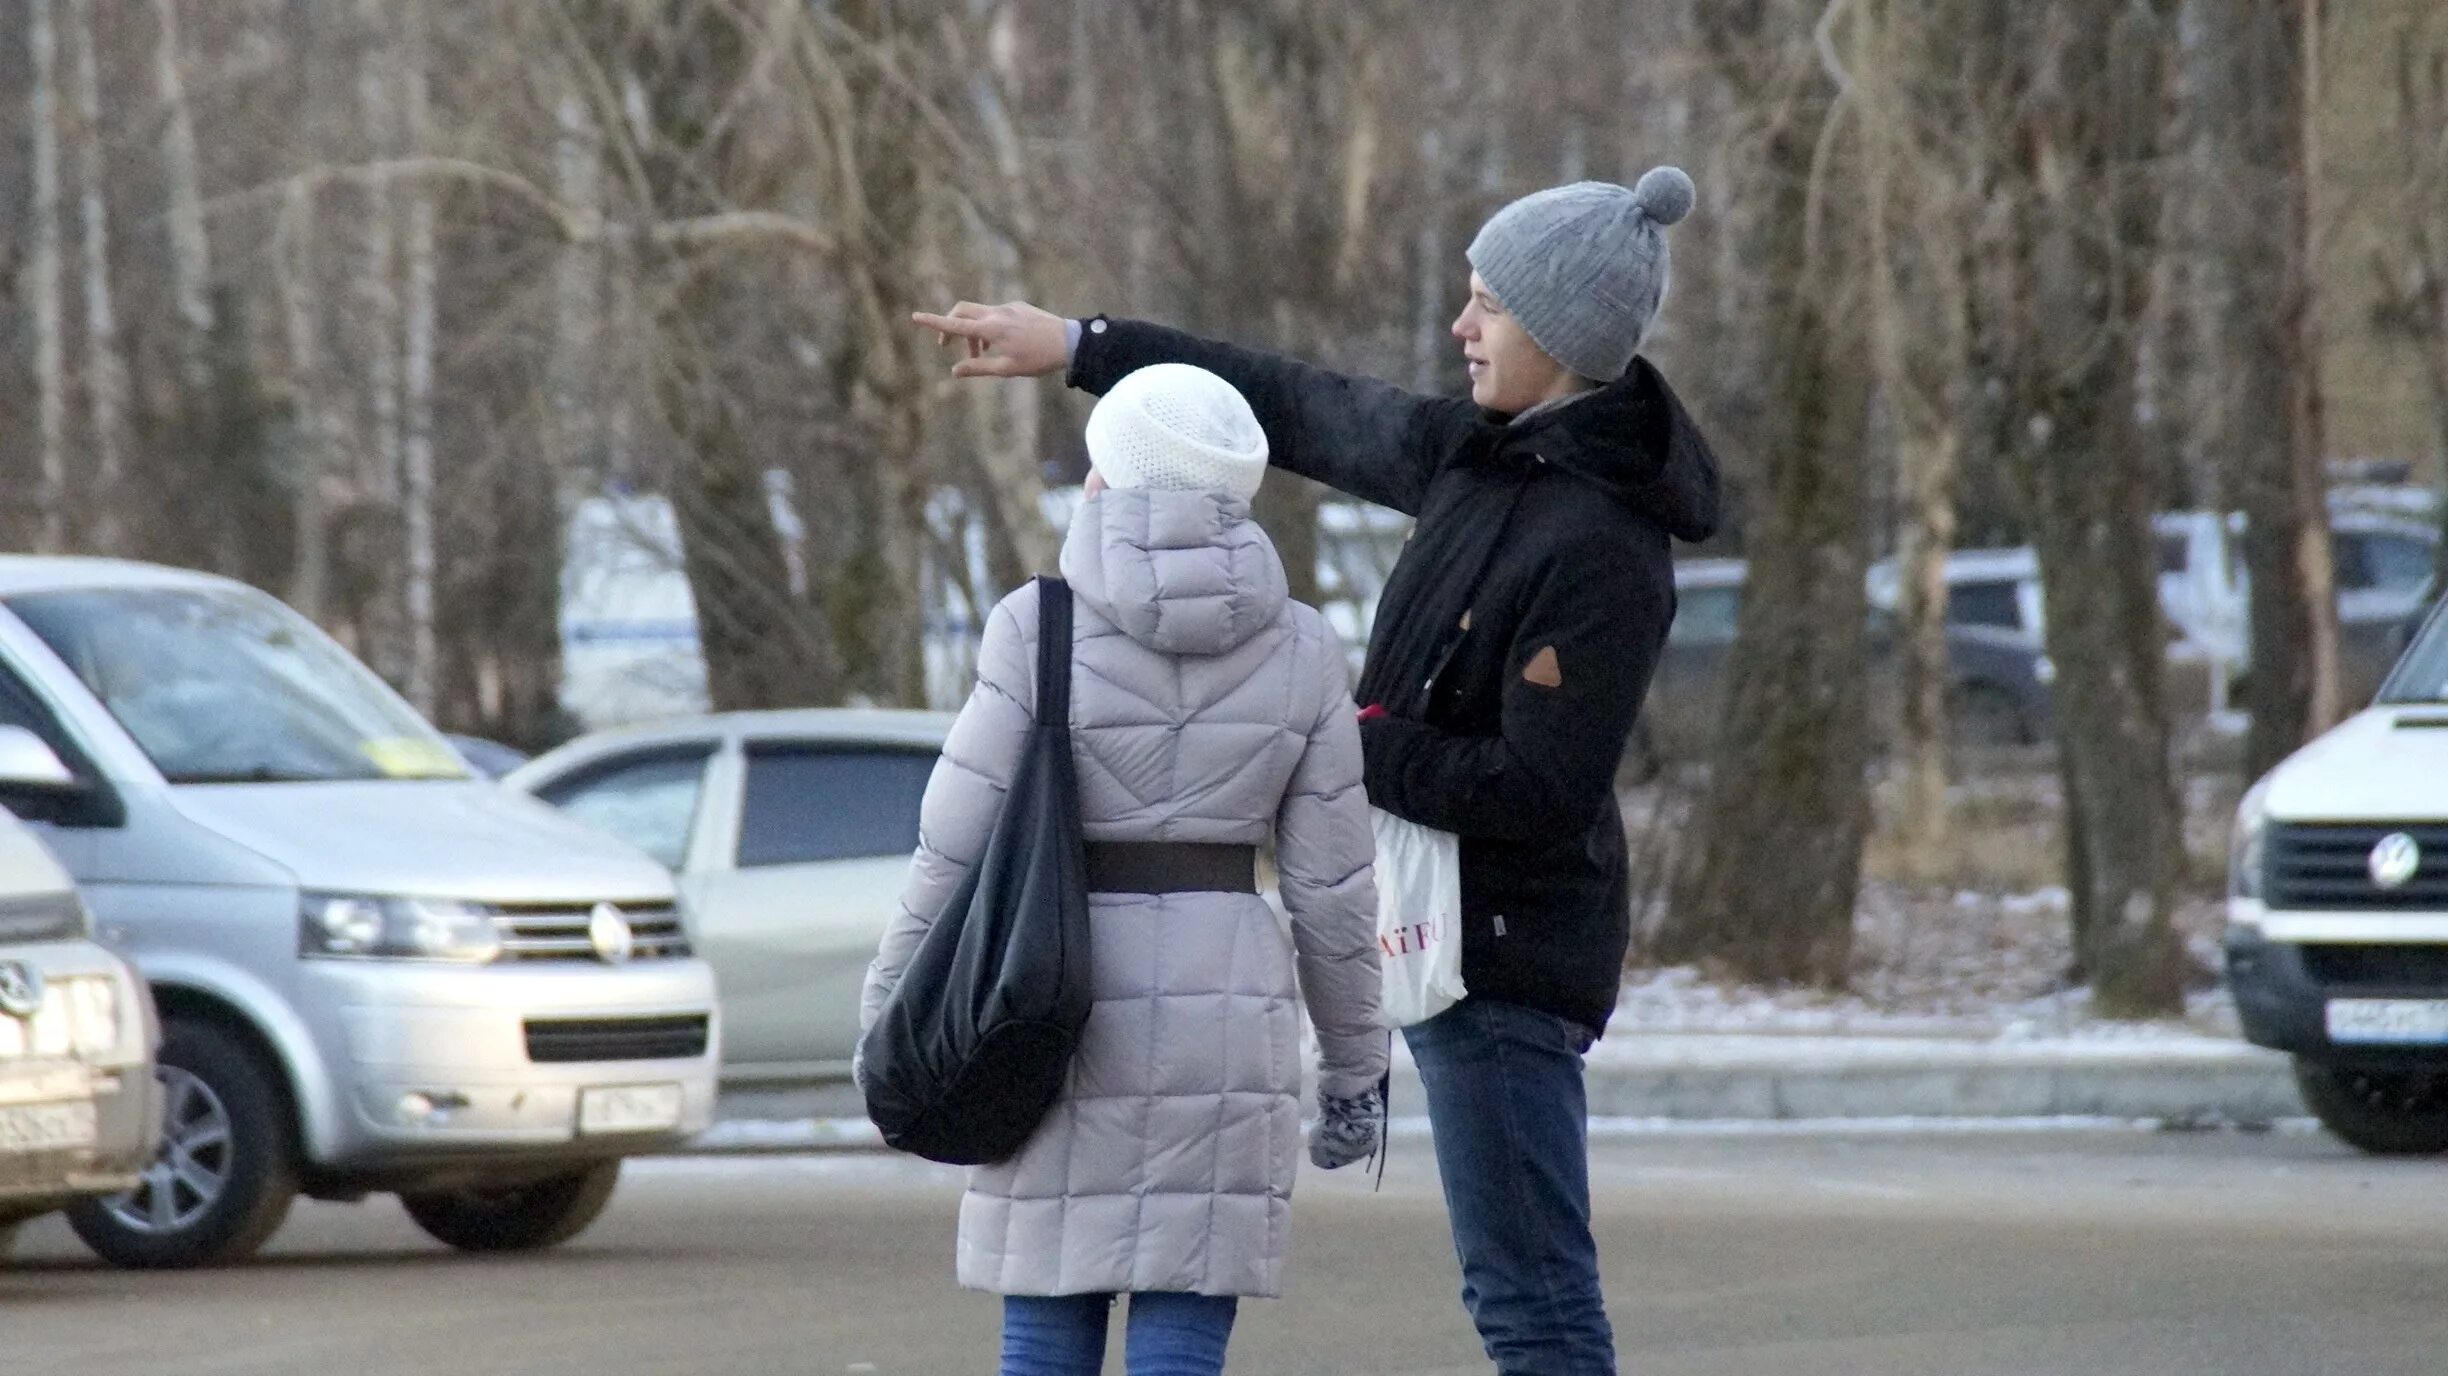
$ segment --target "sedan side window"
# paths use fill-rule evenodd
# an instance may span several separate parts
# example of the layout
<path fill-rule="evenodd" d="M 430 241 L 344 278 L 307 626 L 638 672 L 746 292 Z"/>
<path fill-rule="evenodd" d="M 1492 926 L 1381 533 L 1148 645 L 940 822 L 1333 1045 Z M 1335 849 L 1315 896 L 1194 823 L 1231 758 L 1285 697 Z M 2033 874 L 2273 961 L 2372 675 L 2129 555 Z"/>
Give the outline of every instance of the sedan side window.
<path fill-rule="evenodd" d="M 1669 627 L 1668 640 L 1670 644 L 1726 644 L 1736 639 L 1742 592 L 1741 587 L 1709 587 L 1681 589 L 1677 595 L 1677 612 Z"/>
<path fill-rule="evenodd" d="M 2368 558 L 2369 543 L 2366 537 L 2355 533 L 2339 532 L 2332 535 L 2334 577 L 2337 591 L 2342 593 L 2368 590 L 2375 585 Z"/>
<path fill-rule="evenodd" d="M 2001 581 L 1961 582 L 1951 586 L 1946 618 L 1951 624 L 1992 626 L 2018 630 L 2024 623 L 2017 582 Z"/>
<path fill-rule="evenodd" d="M 2373 586 L 2387 591 L 2418 594 L 2429 586 L 2435 573 L 2435 559 L 2433 546 L 2409 536 L 2387 535 L 2374 537 L 2365 544 L 2366 569 Z"/>
<path fill-rule="evenodd" d="M 742 868 L 909 855 L 918 846 L 920 805 L 936 760 L 936 752 L 884 747 L 841 747 L 753 743 L 748 747 L 746 780 L 737 864 Z"/>
<path fill-rule="evenodd" d="M 539 791 L 537 795 L 575 818 L 637 848 L 673 870 L 682 868 L 701 797 L 711 743 L 625 754 L 590 766 Z"/>

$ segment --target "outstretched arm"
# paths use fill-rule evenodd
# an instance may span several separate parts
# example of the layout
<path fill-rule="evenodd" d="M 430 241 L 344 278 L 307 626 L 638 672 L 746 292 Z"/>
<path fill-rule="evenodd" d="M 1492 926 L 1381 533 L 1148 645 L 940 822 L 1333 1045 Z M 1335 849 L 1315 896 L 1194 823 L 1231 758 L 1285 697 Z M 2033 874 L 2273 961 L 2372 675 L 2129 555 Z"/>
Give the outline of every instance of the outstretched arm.
<path fill-rule="evenodd" d="M 1024 302 L 991 307 L 962 302 L 947 314 L 918 313 L 916 323 L 964 344 L 966 355 L 953 369 L 957 377 L 1033 377 L 1067 368 L 1071 385 L 1098 395 L 1132 372 L 1155 363 L 1178 362 L 1205 368 L 1229 381 L 1248 400 L 1268 438 L 1271 463 L 1368 501 L 1415 515 L 1434 472 L 1479 419 L 1468 400 L 1425 397 L 1377 380 L 1340 374 L 1263 351 L 1247 349 L 1147 323 L 1094 318 L 1079 332 L 1076 353 L 1071 348 L 1072 323 Z"/>

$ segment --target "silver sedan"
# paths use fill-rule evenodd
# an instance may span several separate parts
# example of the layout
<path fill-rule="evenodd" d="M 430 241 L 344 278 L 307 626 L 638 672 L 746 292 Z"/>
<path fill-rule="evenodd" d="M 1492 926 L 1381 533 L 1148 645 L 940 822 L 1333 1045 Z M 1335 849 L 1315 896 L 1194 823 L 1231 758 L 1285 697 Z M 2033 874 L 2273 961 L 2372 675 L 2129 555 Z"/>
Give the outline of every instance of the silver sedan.
<path fill-rule="evenodd" d="M 920 712 L 805 710 L 724 714 L 586 736 L 524 765 L 502 780 L 662 860 L 676 873 L 696 950 L 715 970 L 724 1016 L 723 1079 L 732 1084 L 806 1082 L 846 1076 L 855 1046 L 860 985 L 900 893 L 918 836 L 920 801 L 953 718 Z"/>

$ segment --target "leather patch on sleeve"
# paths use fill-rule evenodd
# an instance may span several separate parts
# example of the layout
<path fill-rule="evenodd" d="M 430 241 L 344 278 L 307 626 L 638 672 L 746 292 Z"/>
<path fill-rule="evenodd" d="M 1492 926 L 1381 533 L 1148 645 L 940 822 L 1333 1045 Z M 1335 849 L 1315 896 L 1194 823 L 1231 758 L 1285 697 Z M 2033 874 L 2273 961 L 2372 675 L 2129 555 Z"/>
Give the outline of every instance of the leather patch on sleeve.
<path fill-rule="evenodd" d="M 1550 646 L 1540 650 L 1527 664 L 1522 673 L 1523 679 L 1532 684 L 1549 688 L 1560 688 L 1563 683 L 1559 659 L 1554 647 Z"/>

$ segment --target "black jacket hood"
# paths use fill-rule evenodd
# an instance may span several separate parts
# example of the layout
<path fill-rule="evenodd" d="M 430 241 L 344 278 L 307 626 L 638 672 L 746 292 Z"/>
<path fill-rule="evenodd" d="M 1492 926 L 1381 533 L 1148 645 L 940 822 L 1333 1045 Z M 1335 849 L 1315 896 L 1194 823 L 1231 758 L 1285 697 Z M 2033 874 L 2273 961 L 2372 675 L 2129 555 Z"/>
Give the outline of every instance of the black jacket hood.
<path fill-rule="evenodd" d="M 1706 440 L 1664 378 L 1646 358 L 1637 357 L 1622 378 L 1560 406 L 1515 418 L 1482 411 L 1483 424 L 1504 428 L 1500 448 L 1535 444 L 1541 457 L 1653 519 L 1674 538 L 1695 544 L 1714 535 L 1720 524 L 1720 482 L 1717 462 Z"/>

